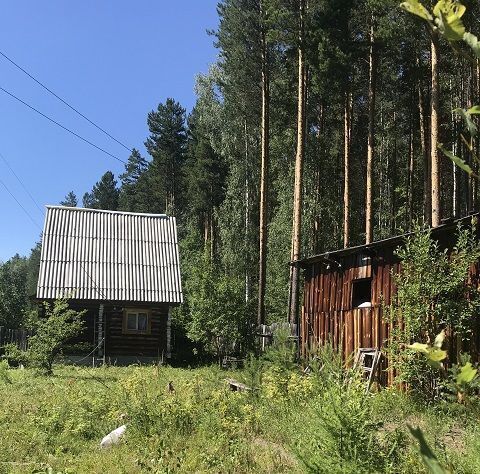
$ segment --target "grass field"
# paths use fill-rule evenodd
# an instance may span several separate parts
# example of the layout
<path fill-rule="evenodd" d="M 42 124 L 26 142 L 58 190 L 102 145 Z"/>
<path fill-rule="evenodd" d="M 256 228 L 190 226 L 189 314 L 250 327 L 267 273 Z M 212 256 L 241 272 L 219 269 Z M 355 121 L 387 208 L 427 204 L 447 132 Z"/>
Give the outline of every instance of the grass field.
<path fill-rule="evenodd" d="M 0 472 L 29 473 L 71 473 L 204 472 L 208 473 L 241 472 L 291 473 L 300 472 L 425 472 L 414 440 L 408 432 L 407 423 L 422 428 L 441 461 L 455 472 L 480 473 L 480 441 L 477 411 L 456 405 L 425 407 L 392 390 L 385 390 L 367 397 L 363 396 L 363 385 L 345 384 L 335 371 L 304 378 L 296 369 L 284 370 L 275 366 L 261 367 L 253 365 L 248 370 L 228 373 L 213 366 L 189 370 L 166 367 L 110 367 L 86 370 L 74 367 L 57 367 L 53 377 L 41 377 L 28 370 L 3 370 L 0 375 Z M 125 440 L 110 449 L 102 450 L 98 446 L 104 435 L 124 423 L 126 414 L 127 430 Z M 229 375 L 261 388 L 250 393 L 230 392 L 224 381 Z M 173 394 L 166 389 L 171 380 L 175 390 Z"/>

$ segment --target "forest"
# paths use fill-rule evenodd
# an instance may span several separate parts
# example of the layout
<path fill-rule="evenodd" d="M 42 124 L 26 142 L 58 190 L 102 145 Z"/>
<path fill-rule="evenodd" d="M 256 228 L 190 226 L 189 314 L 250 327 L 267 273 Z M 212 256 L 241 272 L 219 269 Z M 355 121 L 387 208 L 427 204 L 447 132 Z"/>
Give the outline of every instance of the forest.
<path fill-rule="evenodd" d="M 189 113 L 173 97 L 158 105 L 146 115 L 149 133 L 145 141 L 146 156 L 135 150 L 126 159 L 125 171 L 116 177 L 108 170 L 80 200 L 70 191 L 62 205 L 150 213 L 165 213 L 177 217 L 186 303 L 175 316 L 177 326 L 208 349 L 210 339 L 219 335 L 236 339 L 244 336 L 249 324 L 284 320 L 292 311 L 288 304 L 298 290 L 298 276 L 288 263 L 301 257 L 397 235 L 411 230 L 415 223 L 438 225 L 443 218 L 465 216 L 477 207 L 478 183 L 437 149 L 440 143 L 476 171 L 478 166 L 462 133 L 464 122 L 455 109 L 470 107 L 480 102 L 479 64 L 461 51 L 454 52 L 442 36 L 432 35 L 422 19 L 404 12 L 394 0 L 222 0 L 218 5 L 219 28 L 208 32 L 218 51 L 218 58 L 206 74 L 199 74 L 196 81 L 196 105 Z M 40 244 L 35 245 L 29 257 L 15 256 L 0 265 L 0 324 L 17 328 L 28 317 L 30 296 L 34 295 Z M 467 31 L 478 34 L 479 3 L 466 0 L 467 12 L 462 19 Z M 214 322 L 211 317 L 217 307 L 225 308 Z"/>

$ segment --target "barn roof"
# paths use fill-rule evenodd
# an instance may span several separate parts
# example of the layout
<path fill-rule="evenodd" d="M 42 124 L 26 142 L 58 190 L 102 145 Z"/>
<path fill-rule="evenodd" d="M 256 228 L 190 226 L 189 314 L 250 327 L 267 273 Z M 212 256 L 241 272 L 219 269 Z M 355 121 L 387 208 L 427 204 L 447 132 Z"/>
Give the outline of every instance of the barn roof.
<path fill-rule="evenodd" d="M 305 267 L 313 263 L 316 263 L 321 261 L 344 257 L 348 255 L 363 253 L 367 253 L 376 249 L 395 246 L 396 247 L 402 244 L 408 236 L 412 235 L 412 232 L 409 232 L 381 240 L 375 241 L 371 243 L 330 251 L 300 259 L 295 262 L 291 262 L 291 266 L 296 264 L 301 267 Z M 443 233 L 453 230 L 460 224 L 466 224 L 474 218 L 478 219 L 480 216 L 480 212 L 472 212 L 471 214 L 457 219 L 452 218 L 443 220 L 441 225 L 431 229 L 433 238 L 436 238 Z"/>
<path fill-rule="evenodd" d="M 37 299 L 51 299 L 63 296 L 77 300 L 97 300 L 166 303 L 181 303 L 183 299 L 175 218 L 160 214 L 145 214 L 54 206 L 47 206 L 42 243 L 41 259 L 37 292 Z"/>

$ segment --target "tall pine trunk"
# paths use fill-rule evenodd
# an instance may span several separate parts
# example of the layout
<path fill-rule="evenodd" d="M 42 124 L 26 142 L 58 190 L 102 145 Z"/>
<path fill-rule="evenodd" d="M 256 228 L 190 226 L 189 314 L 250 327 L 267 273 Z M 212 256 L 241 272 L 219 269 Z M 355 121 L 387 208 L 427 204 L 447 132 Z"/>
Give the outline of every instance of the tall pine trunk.
<path fill-rule="evenodd" d="M 349 186 L 350 182 L 350 153 L 351 131 L 351 93 L 347 92 L 345 97 L 344 118 L 344 182 L 343 205 L 344 206 L 343 213 L 344 222 L 343 229 L 343 242 L 344 248 L 349 247 L 350 235 L 350 190 Z"/>
<path fill-rule="evenodd" d="M 245 167 L 244 190 L 245 209 L 244 222 L 244 238 L 245 252 L 247 252 L 249 239 L 250 217 L 250 191 L 249 168 L 249 150 L 247 120 L 245 116 L 244 121 L 245 154 Z M 251 292 L 251 282 L 249 270 L 247 262 L 246 261 L 245 268 L 245 301 L 247 304 L 250 300 Z"/>
<path fill-rule="evenodd" d="M 374 150 L 374 133 L 375 129 L 374 125 L 375 115 L 375 74 L 374 39 L 375 41 L 373 15 L 371 20 L 370 35 L 369 64 L 368 105 L 369 109 L 368 128 L 367 159 L 366 193 L 365 232 L 366 236 L 365 240 L 367 244 L 372 242 L 373 238 L 373 189 L 372 185 Z"/>
<path fill-rule="evenodd" d="M 424 166 L 424 186 L 423 207 L 424 221 L 429 227 L 431 224 L 431 200 L 430 162 L 427 141 L 425 126 L 425 110 L 422 93 L 420 79 L 417 83 L 418 95 L 419 128 L 420 130 L 420 143 Z M 417 58 L 417 60 L 417 66 L 419 63 Z"/>
<path fill-rule="evenodd" d="M 289 317 L 290 323 L 294 324 L 298 322 L 299 267 L 295 262 L 300 258 L 301 242 L 301 222 L 302 200 L 302 181 L 305 141 L 305 123 L 306 71 L 304 53 L 304 18 L 305 0 L 300 0 L 299 15 L 299 36 L 298 59 L 298 88 L 297 111 L 297 144 L 295 166 L 294 198 L 293 207 L 292 243 L 291 256 L 292 265 L 290 275 L 290 300 Z"/>
<path fill-rule="evenodd" d="M 431 210 L 432 226 L 437 227 L 441 222 L 440 184 L 440 167 L 438 150 L 437 146 L 438 142 L 439 128 L 439 96 L 440 92 L 438 64 L 439 46 L 438 37 L 436 33 L 432 33 L 431 46 L 431 141 L 430 150 L 431 172 Z"/>
<path fill-rule="evenodd" d="M 266 261 L 267 255 L 267 234 L 268 190 L 269 158 L 269 78 L 267 45 L 265 32 L 263 29 L 261 41 L 262 47 L 262 107 L 261 130 L 261 172 L 260 191 L 259 254 L 259 271 L 258 294 L 258 303 L 257 324 L 265 324 L 265 318 Z"/>
<path fill-rule="evenodd" d="M 414 206 L 413 192 L 414 174 L 414 143 L 413 120 L 413 115 L 411 112 L 410 117 L 409 146 L 408 162 L 407 173 L 408 178 L 407 179 L 407 226 L 409 231 L 411 231 L 413 226 Z"/>

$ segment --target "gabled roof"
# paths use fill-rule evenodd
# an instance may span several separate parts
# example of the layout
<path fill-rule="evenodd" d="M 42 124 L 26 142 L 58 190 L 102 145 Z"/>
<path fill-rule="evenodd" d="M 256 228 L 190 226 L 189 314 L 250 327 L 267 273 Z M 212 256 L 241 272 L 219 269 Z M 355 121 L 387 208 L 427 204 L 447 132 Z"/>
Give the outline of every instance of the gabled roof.
<path fill-rule="evenodd" d="M 175 218 L 160 214 L 145 214 L 54 206 L 47 206 L 42 245 L 41 259 L 37 292 L 37 299 L 51 299 L 63 296 L 77 300 L 97 300 L 166 303 L 179 303 L 183 302 Z"/>

